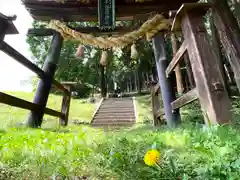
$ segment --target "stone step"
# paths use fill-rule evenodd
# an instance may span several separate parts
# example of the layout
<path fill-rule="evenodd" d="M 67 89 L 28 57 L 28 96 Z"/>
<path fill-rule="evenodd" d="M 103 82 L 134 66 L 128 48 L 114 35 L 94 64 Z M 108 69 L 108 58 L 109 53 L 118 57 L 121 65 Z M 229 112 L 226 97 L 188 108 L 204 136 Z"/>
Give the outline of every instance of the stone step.
<path fill-rule="evenodd" d="M 118 115 L 116 116 L 124 114 L 126 115 L 129 114 L 135 115 L 136 114 L 132 111 L 113 111 L 115 112 L 107 111 L 98 111 L 96 114 L 96 115 L 99 114 L 114 115 Z"/>
<path fill-rule="evenodd" d="M 119 110 L 124 111 L 130 110 L 134 111 L 134 107 L 113 107 L 115 106 L 109 107 L 103 107 L 105 106 L 99 108 L 101 109 L 98 110 L 113 110 L 111 111 L 115 110 Z"/>
<path fill-rule="evenodd" d="M 114 106 L 116 105 L 106 106 L 103 105 L 99 108 L 104 109 L 121 109 L 134 108 L 134 106 L 133 105 L 129 106 L 128 105 L 124 106 L 125 105 L 121 106 Z"/>
<path fill-rule="evenodd" d="M 103 120 L 115 121 L 126 120 L 133 120 L 134 121 L 135 120 L 135 116 L 120 117 L 116 117 L 106 116 L 97 116 L 92 120 L 95 121 L 100 120 L 98 121 Z"/>
<path fill-rule="evenodd" d="M 105 131 L 117 131 L 118 130 L 131 128 L 135 125 L 134 124 L 132 125 L 108 125 L 110 126 L 106 125 L 92 125 L 93 128 L 96 128 L 101 129 Z"/>
<path fill-rule="evenodd" d="M 108 119 L 112 120 L 111 119 L 113 120 L 122 119 L 135 119 L 135 116 L 134 115 L 128 116 L 116 116 L 104 115 L 101 114 L 97 115 L 93 118 L 96 119 L 105 119 L 103 118 Z"/>
<path fill-rule="evenodd" d="M 107 99 L 103 101 L 103 103 L 96 114 L 92 122 L 92 126 L 97 127 L 102 127 L 104 128 L 109 127 L 113 128 L 117 127 L 130 127 L 134 125 L 136 120 L 135 115 L 134 106 L 132 98 L 124 98 L 122 99 Z"/>
<path fill-rule="evenodd" d="M 135 115 L 134 111 L 131 110 L 127 111 L 101 111 L 101 110 L 97 112 L 96 115 L 100 114 L 111 115 L 115 116 L 118 115 L 116 116 L 122 115 L 126 115 L 124 116 L 129 115 Z"/>
<path fill-rule="evenodd" d="M 126 101 L 124 102 L 103 102 L 103 104 L 108 104 L 109 105 L 114 104 L 118 105 L 123 104 L 133 104 L 133 102 L 131 101 Z"/>
<path fill-rule="evenodd" d="M 113 105 L 117 106 L 128 105 L 133 105 L 133 103 L 131 102 L 127 102 L 123 103 L 104 103 L 101 105 L 109 106 Z"/>
<path fill-rule="evenodd" d="M 100 120 L 95 120 L 91 123 L 94 124 L 129 124 L 133 123 L 134 125 L 135 121 L 133 120 L 122 120 L 114 121 L 104 120 L 98 121 Z"/>
<path fill-rule="evenodd" d="M 104 101 L 109 102 L 121 102 L 128 101 L 132 101 L 132 98 L 109 98 Z"/>
<path fill-rule="evenodd" d="M 133 122 L 125 123 L 111 123 L 108 122 L 104 123 L 92 123 L 92 126 L 132 126 L 136 123 Z"/>
<path fill-rule="evenodd" d="M 103 103 L 102 106 L 113 106 L 111 105 L 118 106 L 125 106 L 123 105 L 128 106 L 133 106 L 133 103 L 121 103 L 117 104 L 113 103 Z"/>

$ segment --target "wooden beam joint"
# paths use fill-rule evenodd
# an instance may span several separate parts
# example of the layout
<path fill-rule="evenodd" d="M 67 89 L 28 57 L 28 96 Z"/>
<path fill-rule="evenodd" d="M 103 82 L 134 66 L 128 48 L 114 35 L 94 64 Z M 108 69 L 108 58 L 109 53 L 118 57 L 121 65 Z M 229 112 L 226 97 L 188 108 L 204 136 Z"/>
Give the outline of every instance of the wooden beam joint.
<path fill-rule="evenodd" d="M 198 97 L 197 92 L 195 87 L 194 89 L 181 96 L 177 99 L 171 103 L 172 107 L 173 110 L 178 109 L 198 99 Z"/>
<path fill-rule="evenodd" d="M 184 41 L 179 49 L 174 56 L 172 60 L 169 64 L 165 72 L 166 72 L 166 76 L 169 77 L 170 74 L 175 68 L 183 56 L 187 49 L 187 43 L 184 39 Z"/>

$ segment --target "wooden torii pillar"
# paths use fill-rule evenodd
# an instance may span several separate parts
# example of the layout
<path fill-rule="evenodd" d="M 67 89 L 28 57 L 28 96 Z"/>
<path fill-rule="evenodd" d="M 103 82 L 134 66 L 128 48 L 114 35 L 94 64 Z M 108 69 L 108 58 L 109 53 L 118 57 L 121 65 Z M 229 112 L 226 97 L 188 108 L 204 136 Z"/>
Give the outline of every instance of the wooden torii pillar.
<path fill-rule="evenodd" d="M 234 77 L 239 91 L 240 93 L 240 30 L 237 22 L 235 18 L 228 5 L 227 0 L 208 0 L 209 3 L 210 1 L 213 5 L 213 9 L 212 13 L 214 21 L 215 24 L 219 34 L 221 42 L 225 51 L 225 52 L 229 58 L 228 58 L 234 73 Z"/>
<path fill-rule="evenodd" d="M 164 33 L 160 32 L 154 36 L 152 41 L 153 43 L 153 49 L 154 51 L 156 64 L 159 81 L 164 108 L 165 116 L 167 123 L 169 127 L 175 127 L 178 123 L 179 125 L 180 119 L 179 110 L 173 110 L 172 107 L 171 103 L 176 99 L 174 89 L 171 81 L 167 79 L 166 74 L 165 76 L 165 71 L 169 63 L 169 62 L 166 55 L 166 46 L 164 38 Z"/>
<path fill-rule="evenodd" d="M 60 33 L 56 32 L 55 31 L 51 44 L 49 51 L 48 49 L 48 54 L 46 58 L 43 66 L 43 70 L 47 75 L 45 79 L 43 79 L 39 80 L 39 81 L 34 99 L 34 103 L 41 106 L 41 108 L 39 108 L 39 111 L 31 111 L 29 116 L 28 119 L 28 125 L 31 127 L 39 127 L 41 126 L 44 114 L 44 110 L 47 104 L 48 98 L 52 84 L 53 78 L 56 70 L 60 55 L 63 39 Z"/>
<path fill-rule="evenodd" d="M 201 106 L 204 112 L 206 124 L 222 124 L 231 122 L 230 107 L 230 103 L 229 99 L 223 80 L 221 76 L 221 72 L 217 62 L 217 57 L 214 51 L 211 47 L 209 42 L 208 37 L 204 23 L 203 17 L 208 9 L 212 6 L 206 3 L 190 3 L 182 5 L 182 6 L 177 13 L 172 30 L 175 31 L 182 29 L 184 37 L 184 41 L 179 50 L 179 54 L 183 54 L 183 50 L 188 52 L 193 73 L 196 84 L 196 91 L 201 104 Z M 171 62 L 173 66 L 169 69 L 171 69 L 175 66 L 179 59 L 176 59 L 176 62 Z M 166 71 L 166 74 L 169 74 L 169 71 Z"/>

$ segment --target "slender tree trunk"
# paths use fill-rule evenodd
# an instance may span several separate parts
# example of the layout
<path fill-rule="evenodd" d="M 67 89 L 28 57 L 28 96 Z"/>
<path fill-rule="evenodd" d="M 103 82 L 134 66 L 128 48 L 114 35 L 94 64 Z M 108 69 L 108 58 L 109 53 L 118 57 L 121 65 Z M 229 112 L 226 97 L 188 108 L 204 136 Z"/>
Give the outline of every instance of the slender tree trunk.
<path fill-rule="evenodd" d="M 147 83 L 149 80 L 149 75 L 147 71 L 146 73 Z"/>
<path fill-rule="evenodd" d="M 234 7 L 234 11 L 236 18 L 238 22 L 238 25 L 240 25 L 240 1 L 238 0 L 232 0 L 233 5 Z"/>
<path fill-rule="evenodd" d="M 127 93 L 131 92 L 130 91 L 130 84 L 131 83 L 127 82 Z"/>
<path fill-rule="evenodd" d="M 134 75 L 134 89 L 136 93 L 138 91 L 137 80 L 137 74 L 135 70 Z"/>
<path fill-rule="evenodd" d="M 102 65 L 100 65 L 101 78 L 100 76 L 101 80 L 100 81 L 101 91 L 101 95 L 103 98 L 106 97 L 107 93 L 106 83 L 105 76 L 105 67 Z"/>
<path fill-rule="evenodd" d="M 133 89 L 132 82 L 132 74 L 130 74 L 130 80 L 129 78 L 130 86 L 130 93 L 131 93 Z"/>
<path fill-rule="evenodd" d="M 140 70 L 138 66 L 136 73 L 137 83 L 137 91 L 140 95 L 141 94 L 142 82 L 142 80 Z"/>

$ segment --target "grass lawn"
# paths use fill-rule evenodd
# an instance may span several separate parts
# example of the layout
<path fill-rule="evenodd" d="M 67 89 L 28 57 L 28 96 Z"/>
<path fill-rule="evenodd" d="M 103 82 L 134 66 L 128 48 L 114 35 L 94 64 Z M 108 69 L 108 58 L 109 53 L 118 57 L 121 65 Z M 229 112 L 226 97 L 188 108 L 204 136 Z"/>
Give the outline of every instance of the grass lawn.
<path fill-rule="evenodd" d="M 71 101 L 69 118 L 71 123 L 72 120 L 79 120 L 87 122 L 91 122 L 92 115 L 95 109 L 95 104 L 91 104 L 87 103 L 87 99 L 72 99 Z M 0 129 L 1 129 L 5 128 L 10 125 L 15 125 L 17 121 L 18 122 L 22 122 L 26 120 L 30 111 L 26 110 L 9 106 L 8 105 L 0 104 L 0 122 L 1 120 Z M 52 95 L 50 95 L 47 107 L 55 110 L 60 111 L 61 107 L 62 100 L 62 96 Z M 43 127 L 52 127 L 50 128 L 58 127 L 59 123 L 57 118 L 50 116 L 46 115 L 45 114 L 44 119 Z M 32 102 L 34 97 L 34 93 L 12 92 L 6 92 L 6 93 L 25 100 Z"/>
<path fill-rule="evenodd" d="M 104 180 L 108 179 L 117 180 L 153 180 L 162 179 L 175 180 L 180 179 L 215 180 L 238 180 L 240 175 L 240 161 L 239 157 L 240 149 L 240 134 L 238 130 L 230 127 L 223 127 L 199 128 L 188 126 L 170 130 L 165 128 L 155 129 L 146 126 L 141 128 L 116 132 L 105 132 L 97 129 L 93 129 L 86 126 L 79 126 L 72 128 L 68 128 L 64 131 L 59 131 L 55 132 L 47 130 L 17 129 L 11 129 L 6 132 L 0 132 L 0 180 L 13 180 L 32 179 L 36 180 L 49 179 L 80 179 L 86 177 L 97 180 Z M 143 161 L 145 153 L 152 148 L 157 149 L 160 153 L 160 157 L 159 166 L 148 167 Z"/>
<path fill-rule="evenodd" d="M 82 179 L 101 180 L 157 180 L 161 179 L 168 180 L 238 180 L 240 175 L 240 133 L 237 127 L 221 126 L 212 126 L 208 128 L 203 128 L 194 124 L 201 117 L 196 114 L 199 110 L 197 103 L 187 107 L 182 110 L 183 118 L 183 123 L 181 127 L 174 129 L 169 129 L 165 127 L 157 128 L 147 125 L 126 130 L 122 130 L 115 132 L 92 128 L 88 126 L 72 126 L 58 130 L 44 129 L 12 128 L 0 131 L 0 180 L 29 180 L 59 179 L 72 180 Z M 137 105 L 139 113 L 139 122 L 143 122 L 147 119 L 151 119 L 151 110 L 148 105 L 150 101 L 148 96 L 137 97 Z M 76 112 L 71 113 L 70 117 L 78 117 L 88 120 L 91 116 L 89 111 L 84 110 L 89 108 L 87 104 L 78 104 L 78 100 L 73 100 L 72 105 Z M 151 149 L 155 149 L 160 152 L 160 157 L 158 165 L 150 166 L 146 165 L 143 160 L 146 153 Z M 49 107 L 60 107 L 60 98 L 53 96 L 56 98 L 51 98 Z M 25 118 L 20 110 L 18 114 L 13 108 L 10 112 L 14 112 L 12 121 L 16 121 L 20 117 Z M 238 101 L 234 101 L 233 108 L 236 116 L 239 108 Z M 8 112 L 5 106 L 5 113 Z M 6 113 L 4 116 L 9 117 Z"/>
<path fill-rule="evenodd" d="M 152 116 L 152 112 L 151 97 L 148 95 L 144 95 L 146 96 L 137 96 L 136 98 L 136 102 L 137 112 L 138 116 L 137 123 L 149 123 L 151 122 L 153 118 Z"/>
<path fill-rule="evenodd" d="M 137 123 L 144 123 L 142 124 L 152 123 L 153 116 L 152 115 L 152 110 L 151 99 L 150 95 L 146 95 L 144 96 L 140 96 L 136 97 L 136 104 L 138 111 L 138 118 Z M 196 122 L 203 123 L 203 118 L 199 103 L 197 101 L 181 109 L 181 115 L 182 121 L 191 122 Z M 161 104 L 163 103 L 161 102 L 160 102 Z M 164 106 L 162 105 L 161 105 L 162 107 Z"/>

